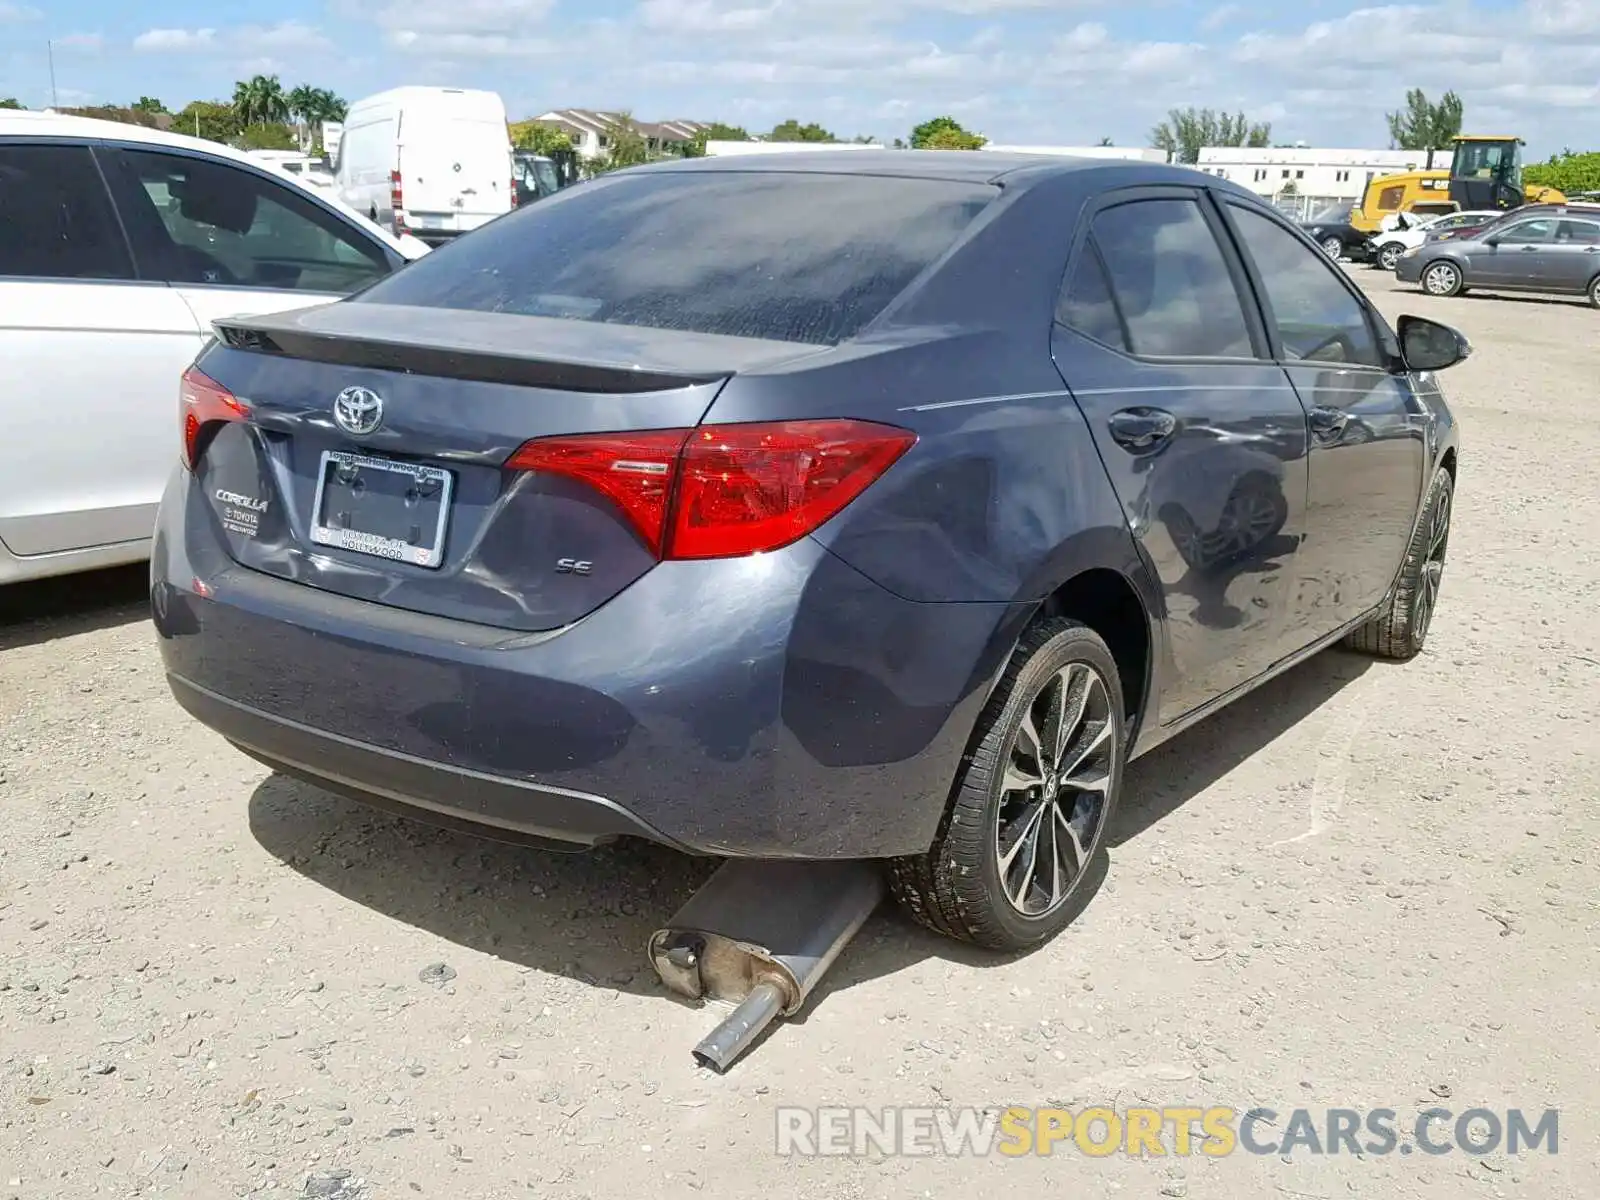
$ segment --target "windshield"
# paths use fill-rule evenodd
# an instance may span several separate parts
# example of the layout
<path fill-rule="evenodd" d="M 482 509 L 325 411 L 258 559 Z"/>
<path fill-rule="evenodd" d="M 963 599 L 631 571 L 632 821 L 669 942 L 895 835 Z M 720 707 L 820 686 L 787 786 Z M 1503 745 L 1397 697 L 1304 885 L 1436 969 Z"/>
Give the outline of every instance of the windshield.
<path fill-rule="evenodd" d="M 1347 222 L 1350 218 L 1351 206 L 1346 203 L 1325 208 L 1313 216 L 1310 221 L 1311 224 L 1338 224 Z"/>
<path fill-rule="evenodd" d="M 1452 166 L 1452 175 L 1459 178 L 1494 179 L 1520 187 L 1522 175 L 1521 145 L 1514 141 L 1489 141 L 1475 142 L 1467 141 L 1458 144 Z"/>
<path fill-rule="evenodd" d="M 860 175 L 698 170 L 617 172 L 518 210 L 364 291 L 357 301 L 508 313 L 817 344 L 835 344 L 855 335 L 951 246 L 975 216 L 999 194 L 993 186 L 936 180 Z"/>

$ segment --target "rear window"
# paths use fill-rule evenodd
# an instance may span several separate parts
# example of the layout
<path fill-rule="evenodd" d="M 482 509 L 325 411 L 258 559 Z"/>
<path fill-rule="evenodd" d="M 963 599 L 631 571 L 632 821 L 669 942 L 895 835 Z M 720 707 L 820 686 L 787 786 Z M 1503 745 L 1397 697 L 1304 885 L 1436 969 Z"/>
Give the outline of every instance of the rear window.
<path fill-rule="evenodd" d="M 415 262 L 352 301 L 500 312 L 815 344 L 835 344 L 853 336 L 951 246 L 977 214 L 999 194 L 994 187 L 935 180 L 768 172 L 620 174 L 580 185 L 500 220 Z"/>

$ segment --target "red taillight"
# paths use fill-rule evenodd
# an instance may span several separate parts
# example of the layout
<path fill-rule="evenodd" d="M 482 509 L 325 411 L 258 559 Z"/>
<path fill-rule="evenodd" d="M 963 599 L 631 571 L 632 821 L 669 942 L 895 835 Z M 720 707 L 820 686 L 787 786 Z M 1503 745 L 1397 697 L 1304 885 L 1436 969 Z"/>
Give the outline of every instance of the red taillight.
<path fill-rule="evenodd" d="M 517 181 L 514 175 L 511 180 L 510 191 L 510 206 L 513 208 L 517 207 L 519 202 L 519 197 Z"/>
<path fill-rule="evenodd" d="M 402 181 L 400 172 L 396 170 L 390 173 L 390 185 L 391 189 L 390 200 L 394 226 L 397 233 L 404 231 L 405 226 Z"/>
<path fill-rule="evenodd" d="M 228 391 L 195 367 L 190 366 L 180 379 L 180 408 L 182 420 L 183 464 L 192 471 L 198 464 L 202 436 L 210 426 L 222 422 L 243 421 L 249 416 L 249 410 Z"/>
<path fill-rule="evenodd" d="M 559 474 L 594 486 L 619 506 L 654 553 L 662 559 L 697 559 L 739 556 L 778 549 L 815 530 L 839 512 L 888 469 L 917 439 L 909 431 L 862 421 L 827 419 L 728 425 L 637 433 L 584 435 L 538 439 L 525 443 L 507 462 L 509 468 Z"/>
<path fill-rule="evenodd" d="M 523 444 L 506 463 L 510 469 L 550 473 L 580 481 L 607 495 L 623 512 L 652 551 L 660 556 L 666 515 L 681 449 L 689 431 L 678 429 L 621 434 L 585 435 L 536 439 Z"/>

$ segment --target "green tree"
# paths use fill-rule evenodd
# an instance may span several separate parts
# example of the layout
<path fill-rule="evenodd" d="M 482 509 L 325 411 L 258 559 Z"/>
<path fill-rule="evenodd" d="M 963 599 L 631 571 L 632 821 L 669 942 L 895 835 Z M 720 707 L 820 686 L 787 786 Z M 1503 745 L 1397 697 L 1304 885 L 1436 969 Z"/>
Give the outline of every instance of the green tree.
<path fill-rule="evenodd" d="M 249 150 L 304 150 L 303 146 L 297 133 L 291 126 L 276 122 L 254 124 L 243 127 L 230 141 L 239 148 Z"/>
<path fill-rule="evenodd" d="M 1270 145 L 1270 123 L 1250 123 L 1243 113 L 1229 114 L 1191 107 L 1183 110 L 1170 110 L 1167 121 L 1153 128 L 1150 135 L 1152 145 L 1167 152 L 1169 160 L 1192 165 L 1198 162 L 1200 149 L 1207 146 L 1262 147 Z"/>
<path fill-rule="evenodd" d="M 1565 148 L 1562 153 L 1554 156 L 1545 163 L 1530 165 L 1524 169 L 1524 184 L 1526 188 L 1552 187 L 1569 196 L 1576 193 L 1600 191 L 1600 152 L 1575 153 Z"/>
<path fill-rule="evenodd" d="M 1405 109 L 1386 115 L 1392 145 L 1400 149 L 1428 151 L 1428 165 L 1431 169 L 1434 152 L 1451 146 L 1454 138 L 1461 133 L 1464 106 L 1458 95 L 1452 91 L 1446 92 L 1437 103 L 1430 103 L 1422 89 L 1412 89 L 1407 92 Z"/>
<path fill-rule="evenodd" d="M 768 140 L 775 142 L 798 142 L 833 143 L 839 141 L 834 134 L 814 122 L 802 125 L 795 119 L 791 118 L 775 126 L 768 136 Z"/>
<path fill-rule="evenodd" d="M 232 102 L 240 126 L 288 122 L 291 114 L 289 100 L 277 76 L 257 75 L 248 80 L 236 82 Z"/>
<path fill-rule="evenodd" d="M 910 146 L 916 149 L 934 149 L 977 150 L 987 143 L 987 139 L 965 129 L 951 116 L 939 116 L 918 125 L 910 133 Z"/>
<path fill-rule="evenodd" d="M 241 127 L 237 114 L 233 106 L 222 102 L 197 100 L 190 103 L 174 116 L 172 127 L 174 132 L 221 142 L 228 142 L 237 135 Z"/>
<path fill-rule="evenodd" d="M 1113 140 L 1108 136 L 1103 136 L 1096 145 L 1103 147 L 1110 147 L 1114 146 Z"/>
<path fill-rule="evenodd" d="M 0 98 L 0 109 L 9 110 L 24 110 L 25 106 L 20 103 L 15 97 L 7 97 L 5 98 Z"/>
<path fill-rule="evenodd" d="M 629 113 L 624 112 L 606 131 L 607 146 L 605 151 L 585 164 L 586 171 L 592 176 L 643 164 L 653 157 L 645 137 L 638 129 Z"/>
<path fill-rule="evenodd" d="M 711 141 L 751 141 L 751 137 L 745 128 L 714 121 L 707 127 L 697 132 L 693 139 L 680 150 L 683 157 L 703 157 L 706 152 L 706 144 Z"/>
<path fill-rule="evenodd" d="M 547 156 L 572 150 L 573 146 L 569 135 L 565 131 L 530 120 L 511 124 L 510 131 L 513 146 Z"/>
<path fill-rule="evenodd" d="M 149 113 L 153 115 L 165 114 L 168 110 L 160 100 L 149 96 L 141 96 L 138 100 L 129 107 L 135 110 Z"/>

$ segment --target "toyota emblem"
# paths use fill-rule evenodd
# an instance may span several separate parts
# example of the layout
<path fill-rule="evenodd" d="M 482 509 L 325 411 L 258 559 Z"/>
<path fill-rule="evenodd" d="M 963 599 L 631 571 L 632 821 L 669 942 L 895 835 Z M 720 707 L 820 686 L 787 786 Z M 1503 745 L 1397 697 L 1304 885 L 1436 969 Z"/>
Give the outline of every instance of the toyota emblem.
<path fill-rule="evenodd" d="M 368 388 L 353 386 L 341 390 L 334 400 L 332 411 L 335 423 L 345 432 L 353 436 L 365 436 L 374 432 L 383 424 L 384 400 Z"/>

